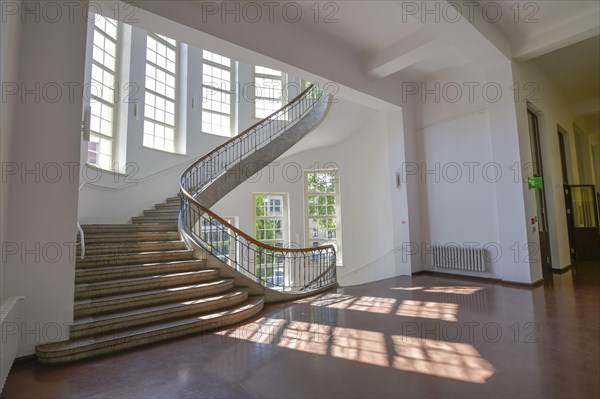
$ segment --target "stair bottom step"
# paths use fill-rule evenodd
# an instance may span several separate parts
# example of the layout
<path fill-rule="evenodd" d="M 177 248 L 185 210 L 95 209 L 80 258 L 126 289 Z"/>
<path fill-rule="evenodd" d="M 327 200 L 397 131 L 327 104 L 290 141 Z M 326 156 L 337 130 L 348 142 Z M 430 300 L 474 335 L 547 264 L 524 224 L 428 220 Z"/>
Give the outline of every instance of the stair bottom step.
<path fill-rule="evenodd" d="M 211 312 L 215 312 L 238 305 L 247 300 L 248 296 L 248 290 L 235 290 L 221 295 L 201 298 L 195 298 L 191 300 L 126 311 L 85 318 L 76 320 L 71 329 L 71 339 L 102 334 L 129 329 L 153 323 L 158 323 L 169 320 L 193 317 Z"/>
<path fill-rule="evenodd" d="M 260 296 L 251 298 L 243 304 L 230 309 L 196 317 L 175 320 L 164 323 L 156 324 L 125 331 L 89 338 L 45 344 L 36 347 L 36 353 L 39 361 L 44 364 L 60 364 L 116 352 L 135 347 L 187 335 L 218 329 L 241 322 L 258 314 L 264 306 L 264 298 Z"/>

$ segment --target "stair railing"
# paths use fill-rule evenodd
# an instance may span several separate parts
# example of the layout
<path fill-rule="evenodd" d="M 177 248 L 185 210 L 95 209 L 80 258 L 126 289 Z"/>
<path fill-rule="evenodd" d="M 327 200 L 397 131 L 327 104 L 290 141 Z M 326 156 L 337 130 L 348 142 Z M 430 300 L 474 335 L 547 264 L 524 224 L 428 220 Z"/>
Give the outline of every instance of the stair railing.
<path fill-rule="evenodd" d="M 336 268 L 336 251 L 333 245 L 328 245 L 305 248 L 288 248 L 268 245 L 240 230 L 210 210 L 196 199 L 204 190 L 237 165 L 246 158 L 275 140 L 310 112 L 319 101 L 327 100 L 326 94 L 315 85 L 310 85 L 307 89 L 283 107 L 208 153 L 188 168 L 180 178 L 181 208 L 180 218 L 182 228 L 194 242 L 226 264 L 265 287 L 286 292 L 306 292 L 332 286 L 337 283 Z"/>

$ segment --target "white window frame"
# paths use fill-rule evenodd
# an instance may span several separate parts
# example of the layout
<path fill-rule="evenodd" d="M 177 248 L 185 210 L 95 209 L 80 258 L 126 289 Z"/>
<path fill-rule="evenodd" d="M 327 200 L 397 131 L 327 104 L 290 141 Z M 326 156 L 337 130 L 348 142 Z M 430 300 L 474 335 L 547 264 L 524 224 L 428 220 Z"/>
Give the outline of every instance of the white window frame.
<path fill-rule="evenodd" d="M 277 244 L 281 244 L 281 247 L 285 247 L 289 241 L 289 214 L 288 193 L 274 192 L 270 192 L 266 193 L 254 193 L 253 196 L 254 222 L 255 238 L 261 242 L 277 248 Z M 282 202 L 281 207 L 281 216 L 271 216 L 267 215 L 263 216 L 258 216 L 256 210 L 256 201 L 258 196 L 265 197 L 281 197 Z M 282 229 L 282 239 L 262 239 L 257 235 L 256 225 L 259 220 L 277 220 L 281 220 L 282 224 L 281 231 Z"/>
<path fill-rule="evenodd" d="M 112 102 L 101 97 L 97 92 L 97 86 L 93 83 L 90 92 L 90 105 L 92 112 L 90 119 L 90 140 L 88 144 L 86 158 L 86 163 L 102 169 L 118 172 L 116 165 L 115 158 L 117 151 L 117 125 L 119 109 L 118 107 L 119 89 L 119 81 L 121 41 L 123 34 L 122 25 L 119 21 L 105 17 L 99 14 L 95 14 L 94 16 L 91 58 L 90 83 L 93 81 L 93 75 L 94 67 L 101 69 L 103 73 L 112 75 L 113 81 L 112 87 L 109 87 L 113 91 Z M 113 43 L 115 47 L 115 51 L 114 55 L 115 61 L 114 70 L 94 59 L 94 52 L 96 35 L 101 35 L 104 39 Z M 110 130 L 111 135 L 109 136 L 93 128 L 94 124 L 94 119 L 99 117 L 93 114 L 94 110 L 94 102 L 99 102 L 102 106 L 109 107 L 112 111 L 112 118 Z M 116 26 L 115 37 L 112 37 L 98 26 L 98 21 L 103 20 L 111 20 Z M 102 140 L 110 142 L 110 154 L 108 163 L 102 162 L 98 162 L 101 157 L 100 151 Z M 98 138 L 98 147 L 96 150 L 96 162 L 91 162 L 89 155 L 91 150 L 90 147 L 93 143 L 92 138 Z M 101 82 L 101 87 L 108 87 Z M 106 52 L 105 47 L 101 50 Z"/>
<path fill-rule="evenodd" d="M 146 133 L 146 122 L 156 125 L 162 126 L 166 129 L 168 128 L 173 130 L 173 150 L 158 147 L 154 145 L 148 145 L 144 143 L 144 136 L 142 142 L 143 147 L 170 153 L 177 153 L 178 141 L 178 125 L 179 103 L 178 99 L 180 87 L 180 42 L 159 34 L 148 32 L 146 37 L 151 38 L 175 51 L 175 72 L 173 73 L 149 60 L 147 55 L 148 49 L 147 44 L 145 51 L 145 67 L 147 69 L 149 65 L 166 74 L 174 77 L 174 94 L 172 99 L 155 91 L 149 89 L 146 83 L 147 71 L 146 69 L 144 73 L 144 102 L 145 106 L 144 111 L 144 127 L 143 136 L 150 135 Z M 149 93 L 157 98 L 173 102 L 174 106 L 173 125 L 146 116 L 146 105 Z M 153 139 L 156 138 L 156 132 L 152 133 Z M 166 140 L 163 134 L 163 145 Z"/>
<path fill-rule="evenodd" d="M 288 77 L 286 73 L 279 71 L 282 75 L 276 75 L 257 72 L 257 68 L 264 68 L 277 71 L 274 69 L 257 65 L 253 65 L 254 99 L 254 117 L 257 119 L 263 119 L 284 106 L 287 102 L 287 95 L 286 90 Z M 257 78 L 262 78 L 275 80 L 279 80 L 281 83 L 281 97 L 277 98 L 273 96 L 268 96 L 264 94 L 273 91 L 266 87 L 258 87 Z M 281 101 L 281 106 L 276 108 L 267 114 L 260 116 L 258 115 L 257 108 L 259 100 L 275 101 L 273 100 Z M 284 120 L 287 116 L 283 115 L 280 119 Z"/>
<path fill-rule="evenodd" d="M 229 137 L 233 136 L 233 133 L 235 128 L 236 116 L 234 104 L 235 100 L 234 80 L 236 71 L 237 62 L 231 59 L 209 51 L 207 50 L 202 50 L 203 55 L 202 76 L 202 121 L 201 128 L 203 133 Z M 216 87 L 205 82 L 204 68 L 205 65 L 224 70 L 230 72 L 229 89 L 231 90 L 225 90 L 222 88 Z M 229 134 L 224 134 L 207 131 L 204 128 L 204 117 L 205 113 L 222 116 L 228 116 L 230 119 Z M 230 95 L 229 114 L 205 108 L 205 102 L 206 90 L 211 90 L 213 95 L 219 93 Z M 215 62 L 206 58 L 206 53 L 208 53 L 228 59 L 230 63 L 229 67 L 221 63 Z"/>
<path fill-rule="evenodd" d="M 321 246 L 331 244 L 336 248 L 336 259 L 338 267 L 342 265 L 342 236 L 341 213 L 340 191 L 339 178 L 339 169 L 334 168 L 328 169 L 312 169 L 304 171 L 304 203 L 305 225 L 305 247 Z M 333 196 L 335 203 L 334 208 L 336 214 L 319 216 L 310 214 L 309 201 L 309 196 Z M 334 173 L 335 177 L 332 182 L 334 186 L 334 193 L 327 192 L 309 191 L 309 174 L 315 173 Z M 335 218 L 335 237 L 321 237 L 319 231 L 311 227 L 312 222 L 321 219 L 332 219 Z M 315 238 L 315 232 L 317 235 Z"/>

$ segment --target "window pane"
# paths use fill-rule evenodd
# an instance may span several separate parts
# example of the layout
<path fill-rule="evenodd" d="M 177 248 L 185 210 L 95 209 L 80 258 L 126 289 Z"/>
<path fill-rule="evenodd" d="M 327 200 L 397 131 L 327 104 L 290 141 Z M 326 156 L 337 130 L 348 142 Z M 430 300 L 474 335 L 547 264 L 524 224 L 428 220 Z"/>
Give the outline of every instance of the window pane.
<path fill-rule="evenodd" d="M 175 153 L 176 83 L 177 42 L 162 35 L 154 34 L 149 34 L 147 38 L 145 96 L 144 119 L 144 133 L 143 146 Z"/>
<path fill-rule="evenodd" d="M 232 79 L 231 60 L 211 52 L 203 51 L 204 59 L 202 74 L 203 72 L 202 117 L 202 132 L 207 133 L 228 136 L 232 135 L 232 95 L 231 91 L 232 83 Z"/>
<path fill-rule="evenodd" d="M 114 129 L 114 117 L 116 90 L 116 71 L 118 39 L 117 21 L 96 14 L 94 26 L 91 79 L 90 84 L 90 103 L 91 109 L 90 128 L 91 132 L 88 147 L 87 162 L 106 169 L 112 169 L 113 144 L 112 140 Z"/>

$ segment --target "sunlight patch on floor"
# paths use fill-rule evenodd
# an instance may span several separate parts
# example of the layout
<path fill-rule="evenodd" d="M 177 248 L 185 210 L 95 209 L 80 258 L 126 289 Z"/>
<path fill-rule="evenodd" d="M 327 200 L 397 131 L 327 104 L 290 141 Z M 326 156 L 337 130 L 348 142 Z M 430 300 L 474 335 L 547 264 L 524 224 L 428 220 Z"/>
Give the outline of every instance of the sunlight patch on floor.
<path fill-rule="evenodd" d="M 403 300 L 399 305 L 396 311 L 396 315 L 408 317 L 416 317 L 442 320 L 449 321 L 457 321 L 458 304 L 450 303 L 407 300 Z"/>
<path fill-rule="evenodd" d="M 488 361 L 484 359 L 472 345 L 466 344 L 432 340 L 420 338 L 392 335 L 395 355 L 393 362 L 393 368 L 400 370 L 419 373 L 473 383 L 482 384 L 495 373 L 495 369 Z"/>
<path fill-rule="evenodd" d="M 311 302 L 309 303 L 313 306 L 324 306 L 336 309 L 344 309 L 368 312 L 382 314 L 387 314 L 391 313 L 396 303 L 396 299 L 392 298 L 367 296 L 357 297 L 348 295 L 328 294 L 319 297 Z"/>
<path fill-rule="evenodd" d="M 481 384 L 494 374 L 495 369 L 487 360 L 483 359 L 478 351 L 471 344 L 441 341 L 419 337 L 391 335 L 391 343 L 393 349 L 387 347 L 385 334 L 381 332 L 344 327 L 337 327 L 323 324 L 263 317 L 255 322 L 229 330 L 216 333 L 226 339 L 230 338 L 318 355 L 332 357 L 380 367 L 391 367 L 399 371 L 412 372 L 467 382 Z"/>
<path fill-rule="evenodd" d="M 457 294 L 462 295 L 471 295 L 476 293 L 485 289 L 482 287 L 477 287 L 455 286 L 449 286 L 441 287 L 430 287 L 423 290 L 424 292 L 431 293 Z"/>

